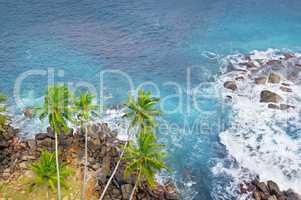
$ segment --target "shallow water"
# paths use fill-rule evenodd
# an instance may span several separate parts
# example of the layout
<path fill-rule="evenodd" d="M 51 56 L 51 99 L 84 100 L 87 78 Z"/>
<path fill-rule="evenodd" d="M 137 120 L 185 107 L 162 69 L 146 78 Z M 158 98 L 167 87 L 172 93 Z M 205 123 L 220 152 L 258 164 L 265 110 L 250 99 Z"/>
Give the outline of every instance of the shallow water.
<path fill-rule="evenodd" d="M 62 1 L 54 0 L 49 2 L 32 0 L 8 1 L 4 0 L 0 2 L 1 15 L 0 22 L 0 90 L 12 95 L 16 79 L 21 73 L 33 69 L 45 70 L 54 68 L 56 82 L 62 81 L 76 83 L 85 81 L 100 89 L 99 71 L 109 69 L 118 69 L 128 74 L 133 80 L 135 86 L 144 81 L 152 81 L 159 86 L 161 98 L 175 92 L 174 88 L 164 84 L 170 80 L 181 85 L 183 96 L 182 110 L 173 114 L 165 114 L 162 120 L 180 127 L 175 129 L 161 130 L 160 140 L 168 144 L 168 162 L 174 169 L 174 176 L 187 199 L 232 199 L 231 185 L 233 177 L 239 177 L 238 171 L 230 171 L 233 176 L 221 175 L 217 172 L 237 165 L 220 142 L 219 133 L 228 127 L 231 117 L 231 113 L 223 101 L 214 81 L 220 76 L 220 59 L 229 54 L 245 53 L 255 49 L 277 48 L 300 51 L 301 43 L 301 12 L 301 1 L 297 0 L 286 1 L 282 0 L 247 0 L 243 1 L 235 0 L 230 2 L 225 0 L 149 1 L 144 0 L 136 1 L 107 0 L 99 1 L 85 0 L 81 1 L 67 0 Z M 124 77 L 106 74 L 104 83 L 106 99 L 104 103 L 107 107 L 121 102 L 126 98 L 129 85 Z M 44 92 L 47 82 L 47 75 L 34 75 L 23 81 L 21 93 L 28 100 L 26 104 L 33 104 L 32 100 L 40 97 Z M 207 82 L 200 94 L 192 94 L 186 89 Z M 163 106 L 171 111 L 177 103 L 178 99 L 168 99 Z M 187 68 L 191 68 L 191 87 L 187 82 Z M 195 97 L 199 109 L 194 109 L 192 97 Z M 59 77 L 59 70 L 65 71 Z M 14 98 L 10 102 L 14 105 Z"/>

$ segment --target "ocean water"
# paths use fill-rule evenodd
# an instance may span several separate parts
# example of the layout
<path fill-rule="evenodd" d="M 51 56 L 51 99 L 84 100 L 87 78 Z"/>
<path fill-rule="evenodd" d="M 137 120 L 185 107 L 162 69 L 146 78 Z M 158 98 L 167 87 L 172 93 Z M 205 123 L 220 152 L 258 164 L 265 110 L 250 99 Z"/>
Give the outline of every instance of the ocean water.
<path fill-rule="evenodd" d="M 38 103 L 46 88 L 48 76 L 54 70 L 55 82 L 67 82 L 72 86 L 87 85 L 95 89 L 100 97 L 102 89 L 105 97 L 102 101 L 105 107 L 109 108 L 123 102 L 131 88 L 127 76 L 135 87 L 146 81 L 153 82 L 145 87 L 162 98 L 177 94 L 182 98 L 170 98 L 164 100 L 163 108 L 168 111 L 178 108 L 175 112 L 164 114 L 162 121 L 163 127 L 159 129 L 160 141 L 166 143 L 169 155 L 167 161 L 174 170 L 171 176 L 177 183 L 184 199 L 207 200 L 234 199 L 237 181 L 251 176 L 249 171 L 240 166 L 241 157 L 248 154 L 233 155 L 237 152 L 244 151 L 244 138 L 227 135 L 227 131 L 232 131 L 231 124 L 237 123 L 237 118 L 233 119 L 233 108 L 224 102 L 222 90 L 216 85 L 220 78 L 222 59 L 228 55 L 249 52 L 253 50 L 265 50 L 269 48 L 284 49 L 299 52 L 301 45 L 301 1 L 297 0 L 231 0 L 188 0 L 184 1 L 174 0 L 148 1 L 104 0 L 100 1 L 84 0 L 54 0 L 50 1 L 22 0 L 11 1 L 0 0 L 1 13 L 0 22 L 0 90 L 11 96 L 10 105 L 18 109 Z M 40 130 L 37 120 L 17 123 L 22 128 L 25 136 Z M 25 72 L 35 73 L 22 81 L 20 92 L 24 106 L 12 96 Z M 295 159 L 300 159 L 300 144 L 296 143 Z M 101 83 L 100 72 L 105 70 L 108 72 Z M 294 135 L 288 133 L 288 137 L 300 137 L 296 127 Z M 268 171 L 262 163 L 257 173 Z M 121 70 L 123 74 L 118 74 L 108 70 Z M 297 182 L 285 185 L 298 187 Z M 269 129 L 268 134 L 278 130 Z M 114 116 L 107 118 L 115 121 Z M 244 100 L 237 103 L 249 103 Z M 264 116 L 271 120 L 273 116 Z"/>

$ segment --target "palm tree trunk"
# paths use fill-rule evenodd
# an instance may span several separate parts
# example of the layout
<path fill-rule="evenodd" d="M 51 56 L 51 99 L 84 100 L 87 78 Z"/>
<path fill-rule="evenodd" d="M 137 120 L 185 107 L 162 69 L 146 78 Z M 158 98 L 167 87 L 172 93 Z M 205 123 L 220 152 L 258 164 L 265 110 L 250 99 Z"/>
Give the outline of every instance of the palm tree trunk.
<path fill-rule="evenodd" d="M 131 195 L 129 200 L 132 200 L 134 196 L 136 190 L 139 182 L 140 180 L 141 170 L 139 170 L 139 173 L 134 187 L 131 193 Z"/>
<path fill-rule="evenodd" d="M 88 130 L 86 129 L 88 129 L 86 126 L 85 131 L 85 156 L 84 171 L 83 189 L 82 190 L 82 200 L 85 200 L 87 179 L 87 174 L 88 158 Z"/>
<path fill-rule="evenodd" d="M 47 187 L 46 199 L 49 200 L 49 188 Z"/>
<path fill-rule="evenodd" d="M 60 180 L 59 164 L 58 146 L 58 135 L 59 134 L 55 133 L 55 148 L 56 162 L 57 178 L 57 196 L 58 200 L 61 200 L 61 195 Z"/>
<path fill-rule="evenodd" d="M 129 129 L 128 129 L 127 133 L 128 137 L 126 143 L 125 143 L 121 154 L 120 155 L 119 159 L 114 169 L 114 170 L 109 179 L 99 199 L 99 200 L 103 200 L 103 199 L 108 188 L 118 169 L 121 161 L 125 152 L 127 146 L 131 137 Z"/>

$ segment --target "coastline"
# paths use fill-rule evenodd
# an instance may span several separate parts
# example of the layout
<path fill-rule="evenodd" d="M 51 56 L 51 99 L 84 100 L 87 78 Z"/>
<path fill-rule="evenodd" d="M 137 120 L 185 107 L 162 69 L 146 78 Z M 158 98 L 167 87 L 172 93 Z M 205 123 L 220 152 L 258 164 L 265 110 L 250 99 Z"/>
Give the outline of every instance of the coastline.
<path fill-rule="evenodd" d="M 299 93 L 299 76 L 301 60 L 300 54 L 292 52 L 283 52 L 273 49 L 269 49 L 265 51 L 254 51 L 248 54 L 239 54 L 227 56 L 223 61 L 222 70 L 222 75 L 218 83 L 224 95 L 224 101 L 232 106 L 234 115 L 231 127 L 220 134 L 221 143 L 224 144 L 228 152 L 239 164 L 243 168 L 247 169 L 253 180 L 248 179 L 236 181 L 237 193 L 241 194 L 243 199 L 247 199 L 253 197 L 257 200 L 273 199 L 300 199 L 300 187 L 301 183 L 300 174 L 300 158 L 298 152 L 299 144 L 299 137 L 292 135 L 290 127 L 294 124 L 300 124 L 299 115 L 300 110 Z M 277 192 L 268 186 L 277 185 Z M 285 191 L 281 192 L 279 188 Z M 260 177 L 260 181 L 256 176 Z"/>
<path fill-rule="evenodd" d="M 34 139 L 22 139 L 18 134 L 18 130 L 8 125 L 6 127 L 6 133 L 1 143 L 0 182 L 6 184 L 15 181 L 24 175 L 27 176 L 32 176 L 32 173 L 29 169 L 29 164 L 38 159 L 42 150 L 54 151 L 54 135 L 50 128 L 47 129 L 47 133 L 37 133 Z M 101 123 L 93 124 L 89 133 L 88 150 L 89 159 L 88 168 L 89 170 L 88 175 L 89 179 L 88 181 L 87 196 L 91 198 L 98 198 L 104 187 L 119 157 L 120 151 L 120 147 L 124 142 L 116 138 L 116 132 L 111 131 L 106 123 L 100 124 Z M 71 129 L 69 135 L 61 135 L 59 141 L 59 145 L 61 149 L 61 162 L 65 162 L 75 170 L 78 180 L 81 180 L 83 166 L 84 136 L 77 129 L 74 133 Z M 174 200 L 180 200 L 180 195 L 172 182 L 168 181 L 163 184 L 156 183 L 156 188 L 150 188 L 147 184 L 143 184 L 140 190 L 135 194 L 135 199 Z M 129 196 L 135 183 L 135 177 L 131 176 L 127 178 L 123 175 L 126 162 L 122 161 L 120 169 L 118 169 L 116 176 L 105 197 L 106 200 L 113 200 L 129 199 Z M 21 192 L 25 193 L 26 188 L 20 188 Z"/>

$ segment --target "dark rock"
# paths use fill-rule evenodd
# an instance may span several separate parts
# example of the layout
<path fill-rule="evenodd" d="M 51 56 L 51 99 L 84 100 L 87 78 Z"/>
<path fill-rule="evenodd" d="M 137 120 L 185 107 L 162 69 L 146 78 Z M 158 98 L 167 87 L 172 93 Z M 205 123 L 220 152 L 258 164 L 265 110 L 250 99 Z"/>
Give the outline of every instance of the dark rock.
<path fill-rule="evenodd" d="M 267 185 L 269 189 L 271 195 L 276 195 L 276 196 L 280 195 L 280 190 L 277 184 L 274 182 L 270 180 L 270 181 L 267 182 Z"/>
<path fill-rule="evenodd" d="M 1 141 L 0 142 L 0 149 L 4 149 L 9 147 L 9 142 L 4 140 L 3 140 Z"/>
<path fill-rule="evenodd" d="M 242 76 L 239 76 L 234 79 L 238 81 L 240 80 L 242 80 L 246 79 Z"/>
<path fill-rule="evenodd" d="M 277 200 L 277 197 L 275 195 L 273 195 L 271 196 L 266 200 Z"/>
<path fill-rule="evenodd" d="M 285 92 L 292 92 L 292 89 L 287 87 L 280 86 L 280 89 Z"/>
<path fill-rule="evenodd" d="M 260 102 L 270 103 L 268 102 L 274 103 L 278 103 L 283 100 L 281 96 L 273 92 L 267 90 L 263 90 L 260 95 Z"/>
<path fill-rule="evenodd" d="M 257 191 L 256 190 L 253 194 L 254 199 L 257 200 L 261 200 L 261 196 L 260 192 Z"/>
<path fill-rule="evenodd" d="M 280 106 L 279 106 L 275 104 L 269 103 L 268 106 L 268 108 L 273 109 L 280 109 Z"/>
<path fill-rule="evenodd" d="M 254 69 L 258 67 L 252 62 L 250 61 L 248 62 L 240 63 L 240 65 L 244 65 L 245 66 L 249 69 Z"/>
<path fill-rule="evenodd" d="M 282 83 L 283 86 L 287 86 L 287 87 L 291 85 L 288 83 Z"/>
<path fill-rule="evenodd" d="M 36 141 L 32 139 L 31 139 L 27 141 L 27 144 L 30 149 L 35 150 L 36 148 Z"/>
<path fill-rule="evenodd" d="M 22 110 L 22 114 L 23 113 L 25 117 L 30 118 L 34 117 L 33 116 L 33 110 L 29 108 L 25 108 L 27 109 Z"/>
<path fill-rule="evenodd" d="M 255 78 L 255 83 L 258 84 L 265 84 L 267 80 L 267 77 L 263 76 L 264 77 L 259 77 Z"/>
<path fill-rule="evenodd" d="M 269 83 L 280 83 L 281 78 L 278 74 L 272 73 L 271 73 L 268 80 Z"/>
<path fill-rule="evenodd" d="M 129 200 L 130 198 L 131 193 L 133 189 L 133 186 L 130 184 L 126 184 L 121 186 L 122 195 L 122 199 L 125 200 Z"/>
<path fill-rule="evenodd" d="M 284 60 L 287 60 L 295 57 L 293 54 L 289 53 L 284 53 L 283 56 L 284 56 Z"/>
<path fill-rule="evenodd" d="M 258 184 L 256 185 L 259 190 L 264 193 L 269 193 L 269 191 L 267 185 L 263 182 L 258 182 L 260 183 L 256 183 Z"/>
<path fill-rule="evenodd" d="M 280 104 L 280 108 L 281 110 L 294 109 L 295 107 L 290 105 L 284 104 Z"/>
<path fill-rule="evenodd" d="M 298 194 L 291 190 L 287 190 L 289 191 L 285 191 L 284 194 L 289 200 L 301 200 L 301 198 Z"/>
<path fill-rule="evenodd" d="M 43 140 L 47 138 L 48 138 L 48 134 L 46 133 L 40 133 L 35 135 L 35 140 Z"/>
<path fill-rule="evenodd" d="M 236 81 L 227 81 L 224 83 L 224 87 L 233 91 L 237 90 L 237 86 L 235 82 Z"/>

